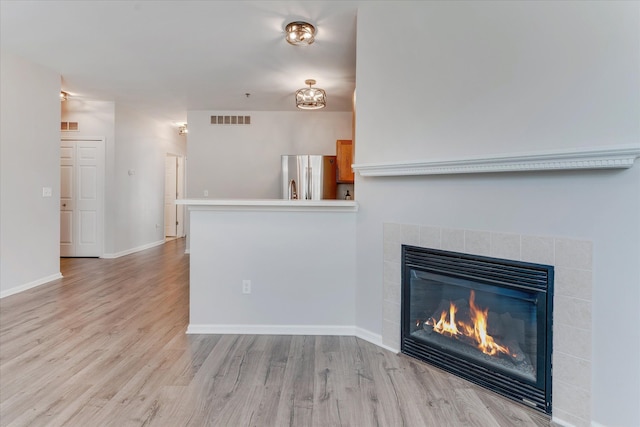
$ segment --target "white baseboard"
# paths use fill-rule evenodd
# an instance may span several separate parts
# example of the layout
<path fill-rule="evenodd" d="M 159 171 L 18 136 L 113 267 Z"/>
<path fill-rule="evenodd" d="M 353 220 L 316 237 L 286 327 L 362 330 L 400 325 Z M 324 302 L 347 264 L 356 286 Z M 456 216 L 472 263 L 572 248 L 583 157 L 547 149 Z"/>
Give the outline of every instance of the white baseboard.
<path fill-rule="evenodd" d="M 316 335 L 339 336 L 355 336 L 396 354 L 400 352 L 383 344 L 381 335 L 373 333 L 365 329 L 353 326 L 311 325 L 225 325 L 203 324 L 189 324 L 186 334 L 245 334 L 268 335 Z"/>
<path fill-rule="evenodd" d="M 371 343 L 377 346 L 385 349 L 394 353 L 394 354 L 398 354 L 400 351 L 397 349 L 392 348 L 382 343 L 382 336 L 379 334 L 375 334 L 369 331 L 359 327 L 355 327 L 355 336 Z"/>
<path fill-rule="evenodd" d="M 553 425 L 556 425 L 562 427 L 574 427 L 573 425 L 557 418 L 552 416 L 552 420 Z"/>
<path fill-rule="evenodd" d="M 61 278 L 63 277 L 59 271 L 58 273 L 48 276 L 42 278 L 19 286 L 14 287 L 4 291 L 0 292 L 0 299 L 10 296 L 47 283 Z"/>
<path fill-rule="evenodd" d="M 376 334 L 362 328 L 355 327 L 355 336 L 369 342 L 378 346 L 382 346 L 382 337 L 380 334 Z"/>
<path fill-rule="evenodd" d="M 552 425 L 562 427 L 575 427 L 575 425 L 571 423 L 558 418 L 554 416 L 551 417 Z M 593 427 L 606 427 L 592 422 L 591 425 Z"/>
<path fill-rule="evenodd" d="M 106 253 L 102 255 L 102 258 L 110 259 L 117 258 L 137 252 L 161 245 L 165 243 L 165 239 L 161 240 L 144 245 L 138 247 L 115 253 Z"/>
<path fill-rule="evenodd" d="M 575 425 L 569 422 L 560 419 L 556 417 L 552 417 L 552 421 L 553 425 L 554 425 L 562 427 L 575 427 Z M 590 426 L 593 427 L 607 427 L 603 424 L 601 424 L 594 421 L 591 421 Z"/>
<path fill-rule="evenodd" d="M 354 326 L 315 325 L 226 325 L 204 324 L 189 324 L 186 334 L 246 334 L 269 335 L 321 335 L 344 336 L 355 336 Z"/>

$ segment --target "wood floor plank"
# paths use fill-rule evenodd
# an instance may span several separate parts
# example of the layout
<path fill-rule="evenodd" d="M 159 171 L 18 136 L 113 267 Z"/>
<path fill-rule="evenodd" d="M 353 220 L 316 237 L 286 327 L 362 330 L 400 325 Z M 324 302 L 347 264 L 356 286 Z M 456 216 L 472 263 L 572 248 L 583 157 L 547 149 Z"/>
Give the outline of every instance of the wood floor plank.
<path fill-rule="evenodd" d="M 383 390 L 386 395 L 385 401 L 390 401 L 394 402 L 392 407 L 396 409 L 398 420 L 393 422 L 398 426 L 428 425 L 424 415 L 425 413 L 417 403 L 419 395 L 416 391 L 415 380 L 412 376 L 407 375 L 407 369 L 405 365 L 401 363 L 402 359 L 382 349 L 375 352 L 378 359 L 379 372 L 385 376 L 384 381 L 385 386 Z M 375 383 L 378 384 L 377 378 Z M 379 396 L 381 392 L 379 389 Z"/>
<path fill-rule="evenodd" d="M 344 363 L 343 370 L 351 373 L 345 375 L 347 383 L 346 388 L 350 397 L 351 406 L 350 417 L 350 425 L 359 426 L 357 425 L 375 426 L 382 425 L 380 418 L 380 413 L 382 404 L 378 398 L 372 371 L 371 366 L 368 362 L 367 348 L 369 344 L 354 337 L 347 339 L 341 339 L 341 352 L 343 355 L 342 363 Z"/>
<path fill-rule="evenodd" d="M 346 406 L 346 397 L 343 389 L 345 377 L 340 376 L 340 364 L 339 341 L 338 337 L 316 337 L 316 351 L 314 356 L 315 374 L 314 383 L 313 420 L 312 424 L 317 425 L 324 423 L 327 425 L 348 426 L 349 412 Z M 327 424 L 332 420 L 332 424 Z"/>
<path fill-rule="evenodd" d="M 476 394 L 490 413 L 492 417 L 496 419 L 497 423 L 502 426 L 510 425 L 525 426 L 535 426 L 544 425 L 548 420 L 546 416 L 540 413 L 531 410 L 520 405 L 515 405 L 509 400 L 502 396 L 492 393 L 487 393 L 478 388 Z"/>
<path fill-rule="evenodd" d="M 479 398 L 478 397 L 475 390 L 468 388 L 455 390 L 456 399 L 453 402 L 457 409 L 456 414 L 457 424 L 475 427 L 499 427 L 497 420 L 495 420 Z"/>
<path fill-rule="evenodd" d="M 213 425 L 234 425 L 243 426 L 250 425 L 255 414 L 255 403 L 260 397 L 260 391 L 263 386 L 263 382 L 268 370 L 266 350 L 270 347 L 268 337 L 262 336 L 246 336 L 242 338 L 247 344 L 245 348 L 239 347 L 234 363 L 238 367 L 231 370 L 227 380 L 227 390 L 221 395 L 212 397 L 216 400 L 225 400 L 224 408 L 217 413 L 209 416 L 208 421 Z M 222 386 L 220 393 L 226 388 Z"/>
<path fill-rule="evenodd" d="M 187 335 L 189 256 L 184 254 L 185 239 L 176 239 L 164 245 L 116 259 L 61 259 L 62 279 L 0 300 L 0 426 L 23 427 L 89 426 L 232 427 L 421 426 L 514 426 L 539 427 L 551 425 L 548 417 L 412 358 L 395 354 L 355 337 L 313 336 Z"/>
<path fill-rule="evenodd" d="M 280 400 L 274 426 L 299 426 L 312 425 L 314 394 L 315 337 L 303 336 L 293 336 L 290 351 L 280 392 Z"/>
<path fill-rule="evenodd" d="M 271 345 L 267 350 L 265 364 L 264 377 L 260 379 L 260 383 L 256 385 L 256 392 L 254 396 L 258 404 L 253 406 L 253 412 L 247 425 L 253 427 L 271 425 L 276 418 L 282 391 L 288 359 L 288 355 L 290 354 L 292 338 L 291 336 L 273 336 L 269 338 Z"/>
<path fill-rule="evenodd" d="M 173 386 L 185 386 L 189 385 L 197 374 L 207 358 L 220 339 L 220 335 L 194 335 L 178 334 L 174 338 L 162 351 L 179 351 L 181 356 L 172 367 L 169 377 Z"/>
<path fill-rule="evenodd" d="M 73 385 L 75 386 L 66 387 L 59 393 L 46 392 L 40 393 L 34 396 L 30 396 L 30 406 L 21 410 L 16 412 L 18 416 L 10 422 L 6 419 L 10 426 L 34 426 L 38 425 L 49 426 L 53 425 L 52 420 L 58 413 L 66 408 L 69 401 L 73 401 L 79 398 L 86 390 L 89 387 L 85 385 Z"/>

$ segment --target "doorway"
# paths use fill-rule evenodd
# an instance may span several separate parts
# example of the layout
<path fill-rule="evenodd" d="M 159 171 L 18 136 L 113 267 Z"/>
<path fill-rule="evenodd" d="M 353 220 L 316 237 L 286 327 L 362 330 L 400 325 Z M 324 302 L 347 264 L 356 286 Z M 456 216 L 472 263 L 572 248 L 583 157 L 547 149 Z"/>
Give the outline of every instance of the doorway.
<path fill-rule="evenodd" d="M 184 186 L 184 157 L 172 154 L 167 154 L 165 160 L 165 186 L 164 209 L 164 220 L 165 238 L 175 238 L 184 236 L 184 206 L 175 204 L 177 199 L 183 198 Z"/>
<path fill-rule="evenodd" d="M 105 161 L 104 148 L 104 138 L 85 138 L 81 139 L 67 138 L 62 138 L 60 156 L 61 173 L 60 202 L 60 257 L 101 257 L 103 253 L 103 225 Z"/>

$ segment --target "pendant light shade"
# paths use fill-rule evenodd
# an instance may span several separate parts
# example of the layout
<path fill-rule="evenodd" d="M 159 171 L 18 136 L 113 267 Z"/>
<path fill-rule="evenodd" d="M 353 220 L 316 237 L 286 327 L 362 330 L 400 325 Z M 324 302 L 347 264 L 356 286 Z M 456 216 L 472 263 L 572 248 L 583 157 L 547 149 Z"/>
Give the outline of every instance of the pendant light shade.
<path fill-rule="evenodd" d="M 326 107 L 326 92 L 322 89 L 310 87 L 317 81 L 309 79 L 304 81 L 309 87 L 300 89 L 295 93 L 297 108 L 310 110 L 319 109 Z"/>
<path fill-rule="evenodd" d="M 306 22 L 296 21 L 288 24 L 285 28 L 286 34 L 286 38 L 287 42 L 293 45 L 309 45 L 313 43 L 315 39 L 315 33 L 316 31 L 314 26 Z"/>

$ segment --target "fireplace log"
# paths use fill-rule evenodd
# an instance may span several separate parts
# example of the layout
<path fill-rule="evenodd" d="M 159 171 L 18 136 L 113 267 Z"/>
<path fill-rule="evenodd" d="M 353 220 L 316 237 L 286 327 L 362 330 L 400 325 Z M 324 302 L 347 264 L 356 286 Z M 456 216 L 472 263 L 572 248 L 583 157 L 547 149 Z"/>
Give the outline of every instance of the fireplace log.
<path fill-rule="evenodd" d="M 513 363 L 520 364 L 527 362 L 527 356 L 524 350 L 522 349 L 521 344 L 524 344 L 524 320 L 513 318 L 509 312 L 507 312 L 500 315 L 501 323 L 505 329 L 506 333 L 502 341 L 503 345 L 507 346 L 511 352 L 509 356 Z"/>
<path fill-rule="evenodd" d="M 527 357 L 524 351 L 522 350 L 517 341 L 505 340 L 502 344 L 508 347 L 510 351 L 509 358 L 512 362 L 518 365 L 527 362 Z"/>
<path fill-rule="evenodd" d="M 456 322 L 461 321 L 465 323 L 471 323 L 470 309 L 468 300 L 464 299 L 460 299 L 453 302 L 457 308 L 456 315 Z"/>
<path fill-rule="evenodd" d="M 487 326 L 487 333 L 495 338 L 502 339 L 506 334 L 506 329 L 502 319 L 501 315 L 495 312 L 491 311 L 488 313 Z"/>
<path fill-rule="evenodd" d="M 524 345 L 525 341 L 525 330 L 524 321 L 520 319 L 513 318 L 509 312 L 507 312 L 500 315 L 502 325 L 505 327 L 504 339 L 509 341 L 513 341 L 519 343 L 519 345 Z"/>
<path fill-rule="evenodd" d="M 434 312 L 431 317 L 437 321 L 438 319 L 439 321 L 442 312 L 449 313 L 449 308 L 450 304 L 449 300 L 442 299 Z"/>

